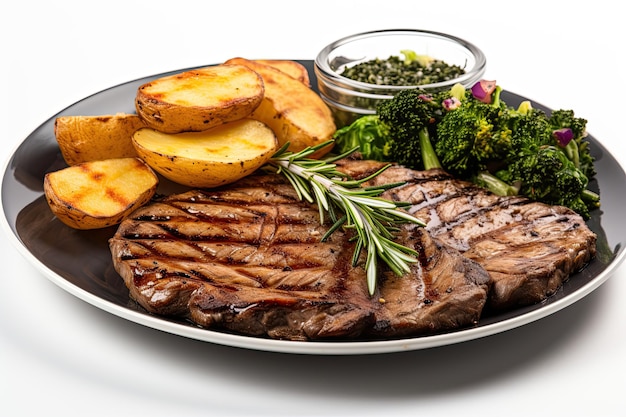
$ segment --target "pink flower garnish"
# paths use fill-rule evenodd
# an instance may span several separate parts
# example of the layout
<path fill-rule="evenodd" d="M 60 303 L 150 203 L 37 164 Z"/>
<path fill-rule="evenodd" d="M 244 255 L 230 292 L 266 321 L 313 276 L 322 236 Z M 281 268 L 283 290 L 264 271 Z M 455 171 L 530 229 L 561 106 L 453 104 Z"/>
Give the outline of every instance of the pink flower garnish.
<path fill-rule="evenodd" d="M 444 99 L 442 104 L 445 110 L 449 111 L 457 108 L 461 105 L 461 101 L 458 98 L 454 97 L 450 97 L 452 98 Z"/>
<path fill-rule="evenodd" d="M 424 101 L 428 102 L 432 102 L 433 100 L 433 96 L 430 94 L 421 94 L 417 96 L 419 97 L 418 98 Z"/>
<path fill-rule="evenodd" d="M 492 100 L 492 93 L 496 90 L 497 84 L 495 80 L 481 80 L 474 84 L 471 88 L 472 95 L 478 100 L 482 102 L 487 104 L 491 104 Z"/>

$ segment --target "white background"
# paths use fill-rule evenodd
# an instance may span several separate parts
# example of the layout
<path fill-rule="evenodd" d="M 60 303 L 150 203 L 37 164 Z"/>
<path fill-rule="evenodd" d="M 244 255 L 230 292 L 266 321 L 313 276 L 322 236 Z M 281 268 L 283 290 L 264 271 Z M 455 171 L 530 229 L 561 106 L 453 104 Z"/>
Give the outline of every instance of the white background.
<path fill-rule="evenodd" d="M 179 337 L 137 325 L 100 310 L 57 287 L 20 256 L 11 239 L 0 235 L 0 262 L 4 270 L 0 292 L 0 416 L 25 416 L 40 412 L 55 416 L 172 416 L 446 415 L 485 416 L 497 415 L 620 416 L 626 407 L 624 391 L 626 370 L 626 270 L 623 266 L 603 285 L 583 300 L 545 319 L 505 333 L 457 345 L 405 353 L 363 356 L 319 356 L 280 354 L 226 347 Z M 230 57 L 312 59 L 322 47 L 340 37 L 372 29 L 421 28 L 451 33 L 477 44 L 489 58 L 486 78 L 496 79 L 501 86 L 553 108 L 571 108 L 588 120 L 588 130 L 624 164 L 624 23 L 619 2 L 589 1 L 346 1 L 140 1 L 73 2 L 59 0 L 4 2 L 0 5 L 1 88 L 0 134 L 2 162 L 8 159 L 14 148 L 44 121 L 78 100 L 119 83 L 167 71 L 224 61 Z"/>

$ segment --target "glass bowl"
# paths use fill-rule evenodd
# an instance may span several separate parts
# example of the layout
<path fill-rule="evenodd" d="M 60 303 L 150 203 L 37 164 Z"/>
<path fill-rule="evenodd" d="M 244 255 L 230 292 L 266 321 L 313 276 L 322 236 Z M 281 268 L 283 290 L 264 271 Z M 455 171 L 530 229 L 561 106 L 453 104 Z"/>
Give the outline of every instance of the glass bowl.
<path fill-rule="evenodd" d="M 482 78 L 486 68 L 486 57 L 480 49 L 469 42 L 454 36 L 432 31 L 412 29 L 391 29 L 366 32 L 345 37 L 328 45 L 320 51 L 315 60 L 314 67 L 320 96 L 332 110 L 339 127 L 349 124 L 357 118 L 369 114 L 375 114 L 378 103 L 391 98 L 399 91 L 409 88 L 419 88 L 433 92 L 447 89 L 457 83 L 470 87 Z M 402 56 L 402 50 L 410 50 L 419 55 L 425 55 L 450 65 L 456 65 L 464 69 L 464 73 L 456 78 L 436 83 L 415 85 L 382 85 L 356 81 L 343 76 L 342 72 L 347 68 L 376 58 L 385 60 L 392 56 Z"/>

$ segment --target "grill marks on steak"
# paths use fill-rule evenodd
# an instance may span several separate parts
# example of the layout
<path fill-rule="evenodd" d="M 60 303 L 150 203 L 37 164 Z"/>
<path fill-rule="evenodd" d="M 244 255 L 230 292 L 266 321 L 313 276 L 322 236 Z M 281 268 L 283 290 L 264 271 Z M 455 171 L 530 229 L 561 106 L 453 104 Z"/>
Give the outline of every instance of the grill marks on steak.
<path fill-rule="evenodd" d="M 115 268 L 124 280 L 132 298 L 149 311 L 158 314 L 184 317 L 204 327 L 224 329 L 243 334 L 295 340 L 396 337 L 434 332 L 472 325 L 479 319 L 487 297 L 489 277 L 483 268 L 455 250 L 436 241 L 422 228 L 406 225 L 398 236 L 400 243 L 416 248 L 421 258 L 408 275 L 398 277 L 390 271 L 382 269 L 377 295 L 369 297 L 362 261 L 355 269 L 350 265 L 354 246 L 346 232 L 338 229 L 327 241 L 320 241 L 330 225 L 321 225 L 317 206 L 301 202 L 290 185 L 281 176 L 259 175 L 249 177 L 221 189 L 189 192 L 163 198 L 139 209 L 120 225 L 110 244 Z"/>
<path fill-rule="evenodd" d="M 432 236 L 443 243 L 460 251 L 468 258 L 480 263 L 489 273 L 493 282 L 488 304 L 491 308 L 500 310 L 540 302 L 555 292 L 571 274 L 581 269 L 596 255 L 596 236 L 587 226 L 580 216 L 568 208 L 548 205 L 517 196 L 504 197 L 495 195 L 469 182 L 458 180 L 439 170 L 415 171 L 394 165 L 374 179 L 372 183 L 406 181 L 405 185 L 386 192 L 385 197 L 398 201 L 406 201 L 412 204 L 410 212 L 427 223 L 427 229 Z M 341 169 L 357 178 L 367 176 L 381 167 L 381 163 L 370 161 L 344 160 Z"/>
<path fill-rule="evenodd" d="M 408 246 L 410 239 L 407 235 L 419 236 L 421 242 L 419 248 L 419 262 L 412 265 L 411 273 L 401 276 L 387 270 L 382 273 L 379 285 L 380 299 L 384 300 L 383 308 L 379 309 L 373 334 L 379 337 L 384 336 L 388 338 L 415 334 L 416 324 L 422 333 L 454 329 L 476 323 L 479 319 L 486 302 L 490 283 L 488 274 L 480 265 L 464 257 L 457 251 L 431 238 L 424 228 L 415 228 L 411 231 L 402 230 L 398 240 Z"/>
<path fill-rule="evenodd" d="M 399 277 L 383 267 L 376 295 L 369 297 L 362 263 L 354 269 L 350 264 L 354 247 L 347 232 L 338 229 L 328 241 L 320 241 L 329 226 L 320 224 L 317 206 L 300 202 L 290 184 L 277 175 L 253 175 L 221 189 L 188 192 L 163 198 L 139 209 L 122 223 L 110 243 L 115 268 L 124 279 L 132 298 L 152 313 L 185 317 L 201 326 L 228 330 L 243 334 L 295 340 L 390 338 L 438 332 L 476 324 L 486 305 L 495 310 L 540 302 L 555 292 L 570 275 L 580 269 L 595 256 L 596 237 L 580 216 L 567 208 L 550 206 L 520 197 L 500 197 L 437 170 L 421 172 L 394 165 L 373 179 L 373 183 L 407 182 L 383 195 L 394 200 L 411 202 L 410 212 L 426 222 L 428 227 L 404 226 L 397 241 L 418 250 L 419 260 L 405 276 Z M 371 161 L 343 160 L 338 168 L 358 179 L 377 171 L 383 164 Z"/>

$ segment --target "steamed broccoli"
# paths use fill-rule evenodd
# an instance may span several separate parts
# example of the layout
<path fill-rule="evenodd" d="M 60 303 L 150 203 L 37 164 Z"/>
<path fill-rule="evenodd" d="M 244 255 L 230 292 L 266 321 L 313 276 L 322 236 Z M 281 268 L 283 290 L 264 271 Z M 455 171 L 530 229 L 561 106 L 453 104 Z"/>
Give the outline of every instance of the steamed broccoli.
<path fill-rule="evenodd" d="M 534 152 L 528 152 L 511 161 L 506 170 L 507 174 L 500 173 L 500 175 L 506 175 L 510 181 L 518 181 L 521 185 L 520 194 L 524 195 L 536 200 L 551 204 L 567 206 L 576 211 L 584 217 L 589 218 L 591 208 L 596 207 L 597 199 L 587 190 L 588 178 L 574 164 L 558 146 L 546 145 L 539 148 Z M 585 198 L 586 194 L 590 199 Z"/>
<path fill-rule="evenodd" d="M 363 116 L 352 123 L 337 130 L 334 136 L 336 150 L 341 153 L 358 146 L 362 158 L 383 161 L 393 161 L 411 168 L 420 169 L 426 169 L 437 168 L 441 166 L 432 147 L 430 136 L 434 133 L 435 127 L 449 109 L 459 102 L 458 97 L 465 95 L 465 89 L 459 85 L 438 93 L 431 94 L 419 89 L 409 89 L 401 91 L 395 97 L 380 104 L 376 110 L 376 114 Z"/>
<path fill-rule="evenodd" d="M 588 189 L 589 179 L 594 176 L 593 159 L 588 150 L 588 143 L 582 140 L 586 135 L 586 120 L 574 117 L 572 110 L 556 110 L 549 116 L 542 111 L 533 108 L 525 102 L 523 111 L 510 110 L 511 117 L 509 122 L 512 132 L 511 147 L 503 168 L 495 175 L 509 183 L 516 183 L 520 185 L 520 194 L 542 202 L 570 207 L 584 217 L 589 218 L 590 210 L 599 206 L 599 196 Z M 585 161 L 585 168 L 580 164 L 581 159 Z"/>
<path fill-rule="evenodd" d="M 477 97 L 469 90 L 462 104 L 454 110 L 447 113 L 438 124 L 434 135 L 435 149 L 444 169 L 457 176 L 468 179 L 500 195 L 520 194 L 542 202 L 570 207 L 587 219 L 591 210 L 599 205 L 599 196 L 587 189 L 590 178 L 594 176 L 593 161 L 586 140 L 586 120 L 576 117 L 572 110 L 557 110 L 548 115 L 544 111 L 532 107 L 529 101 L 522 102 L 516 109 L 505 104 L 500 98 L 501 89 L 497 86 L 491 93 L 491 97 L 485 96 Z"/>
<path fill-rule="evenodd" d="M 423 146 L 430 146 L 430 137 L 434 132 L 436 126 L 445 114 L 444 101 L 451 99 L 452 90 L 447 90 L 433 94 L 428 94 L 418 89 L 408 89 L 400 92 L 391 100 L 382 102 L 377 109 L 377 114 L 381 122 L 389 127 L 389 134 L 392 139 L 389 143 L 389 159 L 411 168 L 424 167 Z M 436 159 L 429 164 L 439 166 L 439 161 Z M 431 151 L 427 155 L 432 156 Z"/>
<path fill-rule="evenodd" d="M 446 113 L 437 125 L 436 130 L 435 150 L 442 164 L 451 174 L 463 177 L 471 176 L 477 172 L 485 171 L 491 162 L 502 160 L 509 151 L 511 136 L 511 132 L 507 125 L 503 116 L 507 110 L 504 103 L 500 99 L 501 88 L 497 87 L 494 91 L 491 102 L 487 103 L 475 99 L 468 90 L 459 107 Z"/>
<path fill-rule="evenodd" d="M 587 176 L 592 178 L 596 173 L 593 163 L 595 159 L 590 155 L 589 144 L 585 139 L 587 135 L 586 128 L 587 120 L 579 117 L 576 117 L 573 110 L 561 110 L 552 111 L 550 118 L 550 123 L 553 129 L 553 134 L 561 145 L 565 145 L 565 152 L 570 160 Z"/>
<path fill-rule="evenodd" d="M 405 90 L 378 106 L 375 115 L 366 116 L 337 131 L 335 138 L 338 150 L 344 152 L 359 145 L 363 158 L 394 162 L 416 169 L 441 168 L 460 178 L 469 180 L 500 195 L 520 194 L 542 202 L 570 207 L 587 219 L 591 210 L 599 206 L 599 196 L 587 188 L 595 174 L 594 163 L 586 138 L 586 120 L 575 116 L 573 110 L 556 110 L 549 114 L 525 101 L 516 108 L 507 105 L 501 98 L 502 89 L 494 82 L 483 80 L 468 90 L 458 85 L 449 90 L 429 95 L 420 89 Z"/>
<path fill-rule="evenodd" d="M 358 151 L 362 158 L 381 161 L 385 161 L 389 160 L 390 151 L 389 128 L 387 124 L 381 122 L 377 115 L 366 115 L 359 118 L 352 123 L 337 130 L 334 135 L 335 144 L 335 148 L 340 154 L 359 147 Z"/>

